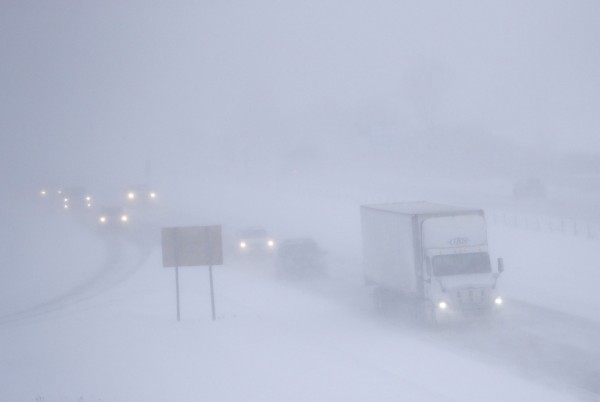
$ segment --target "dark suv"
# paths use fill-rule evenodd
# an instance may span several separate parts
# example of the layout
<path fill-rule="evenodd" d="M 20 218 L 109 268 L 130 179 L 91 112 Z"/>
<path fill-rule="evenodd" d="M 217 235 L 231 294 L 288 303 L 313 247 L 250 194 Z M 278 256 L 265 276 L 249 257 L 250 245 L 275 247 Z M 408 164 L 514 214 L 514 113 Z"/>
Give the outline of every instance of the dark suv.
<path fill-rule="evenodd" d="M 325 253 L 313 239 L 307 238 L 295 238 L 285 240 L 279 246 L 276 261 L 276 266 L 279 273 L 294 276 L 312 276 L 324 273 L 325 269 L 324 257 Z"/>

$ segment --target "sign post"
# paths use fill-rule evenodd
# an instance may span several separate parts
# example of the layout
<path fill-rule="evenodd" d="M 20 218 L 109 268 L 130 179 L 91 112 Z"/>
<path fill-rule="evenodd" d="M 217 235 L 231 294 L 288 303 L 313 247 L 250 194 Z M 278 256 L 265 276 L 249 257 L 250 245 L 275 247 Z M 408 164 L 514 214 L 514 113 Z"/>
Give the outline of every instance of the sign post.
<path fill-rule="evenodd" d="M 179 267 L 177 266 L 175 267 L 176 289 L 176 297 L 177 317 L 177 321 L 180 321 L 180 304 L 179 285 Z"/>
<path fill-rule="evenodd" d="M 213 265 L 209 266 L 209 276 L 211 295 L 211 304 L 212 316 L 212 320 L 215 321 L 216 320 L 215 309 L 214 289 L 213 284 L 212 266 Z"/>
<path fill-rule="evenodd" d="M 211 308 L 213 322 L 216 318 L 212 266 L 215 265 L 222 265 L 222 245 L 221 226 L 199 226 L 197 227 L 181 227 L 163 228 L 161 233 L 162 241 L 162 247 L 163 267 L 175 267 L 176 281 L 177 313 L 177 320 L 180 320 L 179 275 L 179 267 L 184 266 L 208 266 L 211 295 Z"/>

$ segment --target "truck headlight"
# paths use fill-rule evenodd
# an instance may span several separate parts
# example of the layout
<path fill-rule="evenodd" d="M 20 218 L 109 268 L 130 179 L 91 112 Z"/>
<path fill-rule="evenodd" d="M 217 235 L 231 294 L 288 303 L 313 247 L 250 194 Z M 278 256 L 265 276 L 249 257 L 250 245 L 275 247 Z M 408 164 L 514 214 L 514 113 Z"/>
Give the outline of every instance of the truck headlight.
<path fill-rule="evenodd" d="M 497 305 L 501 305 L 503 304 L 503 300 L 501 296 L 497 296 L 494 300 L 494 303 Z"/>
<path fill-rule="evenodd" d="M 445 301 L 440 301 L 438 304 L 439 309 L 443 310 L 447 309 L 448 305 Z"/>

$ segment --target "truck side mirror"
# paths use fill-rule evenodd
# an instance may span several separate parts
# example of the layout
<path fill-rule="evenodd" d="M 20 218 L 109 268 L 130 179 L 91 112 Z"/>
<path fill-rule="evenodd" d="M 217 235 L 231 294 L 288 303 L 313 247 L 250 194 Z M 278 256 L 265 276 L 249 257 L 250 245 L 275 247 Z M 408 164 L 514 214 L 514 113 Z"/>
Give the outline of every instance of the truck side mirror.
<path fill-rule="evenodd" d="M 504 272 L 504 263 L 503 258 L 498 258 L 498 272 L 500 273 Z"/>

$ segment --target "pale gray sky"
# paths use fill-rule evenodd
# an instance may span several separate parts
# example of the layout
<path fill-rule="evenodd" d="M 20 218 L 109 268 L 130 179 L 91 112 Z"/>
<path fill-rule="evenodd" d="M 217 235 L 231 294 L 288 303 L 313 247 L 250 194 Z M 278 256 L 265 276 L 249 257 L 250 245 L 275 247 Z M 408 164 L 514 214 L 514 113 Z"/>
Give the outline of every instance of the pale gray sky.
<path fill-rule="evenodd" d="M 600 4 L 595 1 L 445 1 L 401 2 L 389 0 L 369 1 L 273 1 L 184 2 L 108 1 L 102 2 L 3 0 L 0 4 L 0 103 L 3 165 L 31 169 L 68 171 L 83 166 L 94 169 L 118 165 L 128 169 L 127 161 L 138 167 L 143 159 L 162 157 L 207 158 L 238 156 L 253 148 L 275 154 L 292 144 L 305 141 L 346 146 L 346 138 L 356 136 L 356 126 L 377 127 L 390 135 L 417 137 L 425 133 L 429 141 L 463 131 L 487 138 L 496 137 L 545 151 L 582 151 L 599 153 L 600 103 Z"/>

